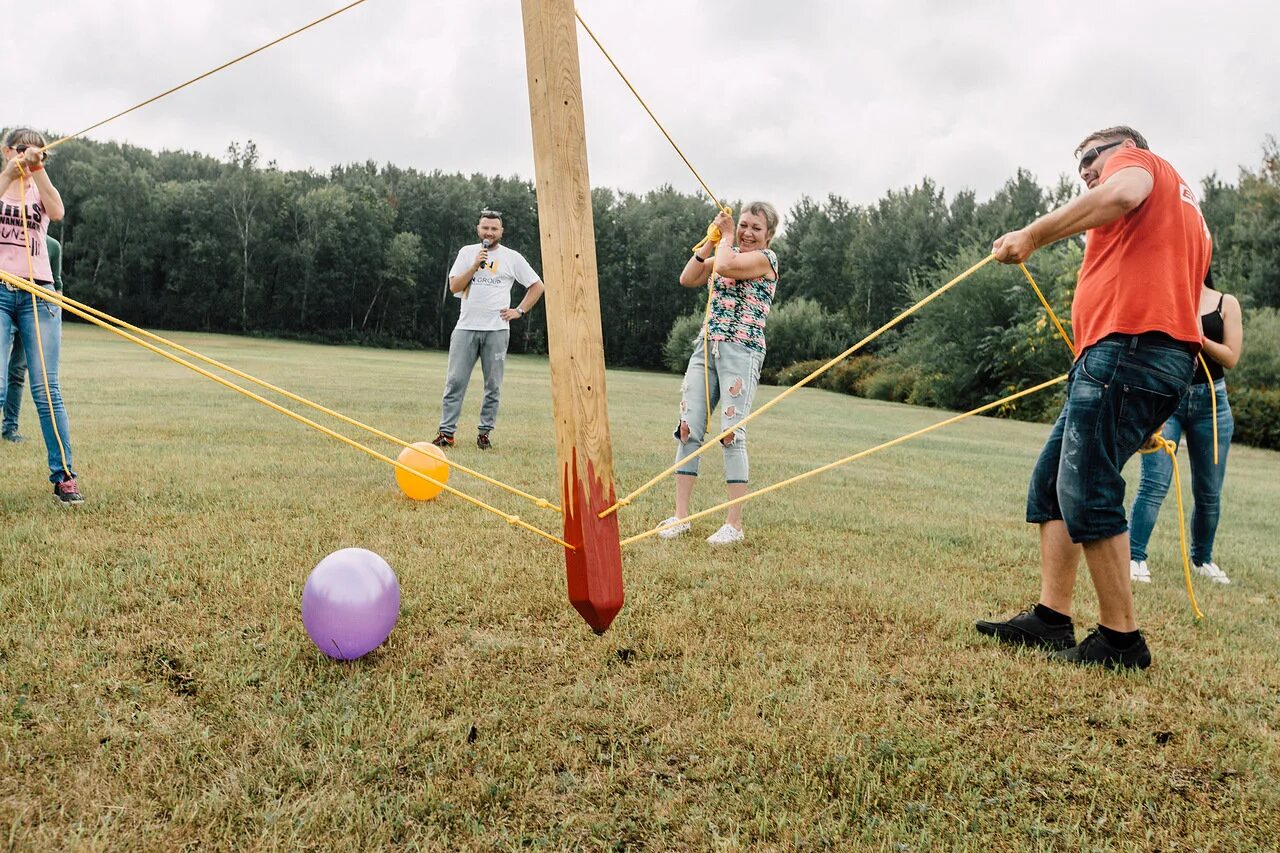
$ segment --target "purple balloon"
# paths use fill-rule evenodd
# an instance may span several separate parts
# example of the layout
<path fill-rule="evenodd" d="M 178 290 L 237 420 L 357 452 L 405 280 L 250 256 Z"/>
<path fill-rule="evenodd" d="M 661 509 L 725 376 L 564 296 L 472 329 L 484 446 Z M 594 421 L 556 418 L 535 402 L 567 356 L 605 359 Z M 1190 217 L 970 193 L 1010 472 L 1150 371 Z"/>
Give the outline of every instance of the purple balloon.
<path fill-rule="evenodd" d="M 328 555 L 312 570 L 304 586 L 301 605 L 303 623 L 308 634 L 317 647 L 328 656 L 340 660 L 354 660 L 375 649 L 386 640 L 398 620 L 400 596 L 397 578 L 388 563 L 374 552 L 359 548 L 345 548 Z"/>

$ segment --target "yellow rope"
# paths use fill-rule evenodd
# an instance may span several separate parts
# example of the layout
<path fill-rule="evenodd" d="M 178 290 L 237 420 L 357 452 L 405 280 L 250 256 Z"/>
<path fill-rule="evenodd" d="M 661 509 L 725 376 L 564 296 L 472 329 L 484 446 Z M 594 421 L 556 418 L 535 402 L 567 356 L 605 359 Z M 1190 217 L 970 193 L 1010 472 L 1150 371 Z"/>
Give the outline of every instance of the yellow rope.
<path fill-rule="evenodd" d="M 0 279 L 41 298 L 59 305 L 65 310 L 117 335 L 270 408 L 298 422 L 396 468 L 440 487 L 445 491 L 471 504 L 501 517 L 509 524 L 523 528 L 570 550 L 576 550 L 572 545 L 557 537 L 525 522 L 515 515 L 511 515 L 457 490 L 337 432 L 313 421 L 188 361 L 165 351 L 72 305 L 55 292 L 48 292 L 0 269 Z"/>
<path fill-rule="evenodd" d="M 73 475 L 68 462 L 64 440 L 58 428 L 47 371 L 47 367 L 40 325 L 38 301 L 33 289 L 31 295 L 33 316 L 38 355 L 50 420 L 58 447 L 62 464 L 63 475 L 68 478 Z M 29 281 L 32 287 L 36 289 L 31 241 L 26 210 L 26 168 L 19 163 L 19 173 L 20 199 L 19 205 L 26 251 Z"/>
<path fill-rule="evenodd" d="M 724 211 L 729 211 L 719 200 L 720 197 L 713 192 L 635 88 L 627 77 L 584 20 L 579 12 L 575 8 L 575 16 L 580 24 L 644 109 L 713 202 Z"/>
<path fill-rule="evenodd" d="M 1216 398 L 1216 385 L 1209 371 L 1208 365 L 1204 357 L 1202 349 L 1198 354 L 1199 361 L 1205 373 L 1211 398 L 1211 415 L 1212 421 L 1214 461 L 1216 467 L 1219 463 L 1219 443 Z"/>
<path fill-rule="evenodd" d="M 1066 380 L 1065 374 L 1053 379 L 908 434 L 788 479 L 679 519 L 671 524 L 666 524 L 623 540 L 621 544 L 626 545 L 656 534 L 667 528 L 692 521 L 764 495 L 776 490 L 841 466 L 923 435 L 972 416 L 976 415 L 1037 392 Z"/>
<path fill-rule="evenodd" d="M 91 314 L 152 341 L 168 347 L 212 366 L 216 367 L 263 388 L 279 394 L 293 401 L 325 414 L 404 448 L 412 447 L 411 443 L 373 427 L 216 360 L 111 315 L 63 294 L 62 299 L 64 303 Z M 515 495 L 531 501 L 538 507 L 560 512 L 560 507 L 546 500 L 526 493 L 519 489 L 489 477 L 479 472 L 449 460 L 448 465 L 452 468 Z"/>
<path fill-rule="evenodd" d="M 599 514 L 602 518 L 629 504 L 638 496 L 660 482 L 688 459 L 695 458 L 720 442 L 723 438 L 765 412 L 805 385 L 929 303 L 994 259 L 994 255 L 989 255 L 981 261 L 975 264 L 838 355 L 831 359 L 797 383 L 749 414 L 744 419 L 728 429 L 722 431 L 691 454 L 662 472 Z"/>
<path fill-rule="evenodd" d="M 1196 621 L 1205 617 L 1200 609 L 1194 594 L 1191 575 L 1190 562 L 1185 523 L 1185 513 L 1179 472 L 1176 453 L 1177 444 L 1157 433 L 1152 438 L 1152 443 L 1140 449 L 1140 453 L 1145 454 L 1164 451 L 1169 457 L 1173 470 L 1179 517 L 1179 530 L 1184 568 L 1184 579 L 1189 599 Z"/>
<path fill-rule="evenodd" d="M 1033 289 L 1073 356 L 1077 355 L 1074 345 L 1064 328 L 1061 322 L 1024 264 L 1020 263 L 1019 267 Z"/>
<path fill-rule="evenodd" d="M 715 272 L 714 268 L 708 281 L 708 290 L 707 301 L 704 313 L 704 322 L 702 326 L 702 340 L 704 351 L 704 390 L 706 409 L 706 417 L 703 435 L 711 430 L 711 417 L 712 413 L 709 384 L 709 366 L 711 356 L 709 346 L 709 325 L 713 296 Z M 601 514 L 600 519 L 606 516 Z"/>
<path fill-rule="evenodd" d="M 43 150 L 47 151 L 62 144 L 165 97 L 193 84 L 324 22 L 365 2 L 365 0 L 356 0 L 309 23 L 202 74 L 85 128 L 77 132 L 61 138 L 45 146 Z"/>

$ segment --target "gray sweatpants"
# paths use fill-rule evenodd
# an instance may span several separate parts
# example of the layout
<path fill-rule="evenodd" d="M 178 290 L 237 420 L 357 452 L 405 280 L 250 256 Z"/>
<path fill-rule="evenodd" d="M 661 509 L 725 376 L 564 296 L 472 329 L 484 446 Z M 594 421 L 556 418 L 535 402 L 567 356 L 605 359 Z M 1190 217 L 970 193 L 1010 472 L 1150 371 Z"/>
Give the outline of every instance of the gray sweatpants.
<path fill-rule="evenodd" d="M 723 404 L 719 414 L 719 433 L 741 422 L 750 413 L 759 380 L 765 353 L 733 342 L 711 341 L 712 352 L 708 375 L 704 376 L 704 354 L 702 338 L 699 334 L 685 374 L 680 407 L 680 420 L 674 433 L 678 446 L 675 460 L 681 464 L 676 473 L 697 476 L 701 457 L 685 459 L 704 443 L 707 427 L 707 385 L 709 380 L 712 414 Z M 731 439 L 723 449 L 726 483 L 747 483 L 749 478 L 749 468 L 746 446 L 746 427 L 738 427 L 731 435 Z M 686 440 L 681 440 L 681 425 L 687 425 L 688 432 Z"/>
<path fill-rule="evenodd" d="M 499 407 L 500 394 L 510 334 L 509 330 L 478 331 L 455 329 L 451 335 L 446 382 L 442 402 L 442 414 L 439 431 L 451 435 L 455 433 L 469 381 L 476 362 L 480 360 L 484 381 L 484 397 L 477 431 L 488 434 L 494 427 Z"/>

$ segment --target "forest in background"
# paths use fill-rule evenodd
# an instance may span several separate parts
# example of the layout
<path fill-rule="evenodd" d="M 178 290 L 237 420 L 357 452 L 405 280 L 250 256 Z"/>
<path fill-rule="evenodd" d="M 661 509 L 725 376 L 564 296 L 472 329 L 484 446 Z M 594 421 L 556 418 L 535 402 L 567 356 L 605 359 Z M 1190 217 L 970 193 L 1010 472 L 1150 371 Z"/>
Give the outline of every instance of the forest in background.
<path fill-rule="evenodd" d="M 223 158 L 75 139 L 57 148 L 48 168 L 67 205 L 67 217 L 50 229 L 63 243 L 68 294 L 145 328 L 225 332 L 402 347 L 445 347 L 458 311 L 446 293 L 446 274 L 460 246 L 473 242 L 478 211 L 486 207 L 504 212 L 506 242 L 542 270 L 533 183 L 520 178 L 428 172 L 369 162 L 332 168 L 329 172 L 280 170 L 251 142 L 230 144 Z M 786 212 L 777 242 L 782 278 L 768 332 L 767 379 L 794 381 L 986 255 L 993 237 L 1024 224 L 1078 193 L 1078 182 L 1066 175 L 1047 187 L 1021 169 L 990 198 L 980 200 L 971 189 L 951 194 L 926 177 L 914 186 L 887 190 L 874 204 L 856 204 L 834 193 L 820 200 L 805 197 Z M 989 265 L 818 383 L 845 392 L 953 409 L 968 409 L 1063 372 L 1067 363 L 1062 343 L 1018 270 Z M 707 198 L 665 186 L 641 194 L 597 188 L 592 195 L 606 359 L 611 367 L 682 369 L 706 297 L 677 285 L 678 273 L 715 209 Z M 1244 166 L 1233 179 L 1212 175 L 1199 184 L 1203 211 L 1215 240 L 1214 275 L 1219 287 L 1240 297 L 1246 315 L 1246 354 L 1230 377 L 1242 440 L 1280 448 L 1280 147 L 1268 136 L 1258 166 Z M 1082 251 L 1080 240 L 1066 240 L 1035 253 L 1029 267 L 1055 309 L 1066 320 Z M 545 315 L 539 309 L 512 330 L 513 352 L 546 352 Z M 1056 402 L 1046 394 L 1004 414 L 1041 418 Z"/>

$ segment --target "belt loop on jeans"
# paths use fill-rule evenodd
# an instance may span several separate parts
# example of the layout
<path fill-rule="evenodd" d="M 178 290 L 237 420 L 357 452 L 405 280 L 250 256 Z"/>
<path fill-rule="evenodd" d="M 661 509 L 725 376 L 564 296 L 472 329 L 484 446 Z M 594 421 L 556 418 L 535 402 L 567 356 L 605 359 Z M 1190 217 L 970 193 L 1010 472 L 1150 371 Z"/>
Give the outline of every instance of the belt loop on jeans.
<path fill-rule="evenodd" d="M 1135 335 L 1129 338 L 1128 354 L 1132 356 L 1138 349 L 1140 341 L 1140 337 Z"/>

